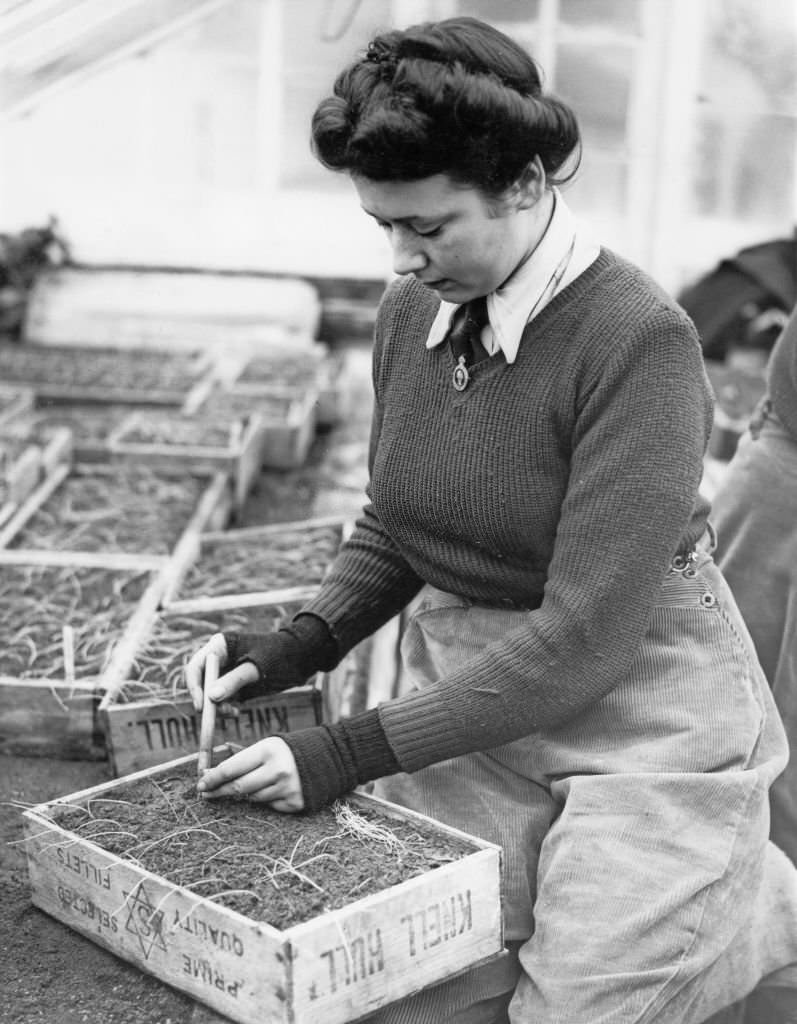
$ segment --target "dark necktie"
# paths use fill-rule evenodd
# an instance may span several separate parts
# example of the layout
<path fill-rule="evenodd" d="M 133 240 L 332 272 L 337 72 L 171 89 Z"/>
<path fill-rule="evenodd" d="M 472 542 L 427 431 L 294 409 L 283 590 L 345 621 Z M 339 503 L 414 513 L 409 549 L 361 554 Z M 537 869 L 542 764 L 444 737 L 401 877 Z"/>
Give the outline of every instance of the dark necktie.
<path fill-rule="evenodd" d="M 468 367 L 488 356 L 480 340 L 482 329 L 489 323 L 486 295 L 467 303 L 458 309 L 454 315 L 447 337 L 457 364 L 452 378 L 455 389 L 461 391 L 466 388 L 470 380 Z"/>

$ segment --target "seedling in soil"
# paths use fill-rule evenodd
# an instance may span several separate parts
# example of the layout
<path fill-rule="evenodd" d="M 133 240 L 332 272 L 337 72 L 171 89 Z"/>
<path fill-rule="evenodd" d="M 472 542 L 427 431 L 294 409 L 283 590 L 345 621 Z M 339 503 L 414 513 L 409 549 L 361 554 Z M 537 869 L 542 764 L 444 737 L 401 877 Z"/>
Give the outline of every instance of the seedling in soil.
<path fill-rule="evenodd" d="M 4 565 L 0 576 L 0 676 L 43 679 L 86 678 L 99 675 L 106 664 L 112 646 L 122 633 L 150 581 L 150 573 L 77 567 L 55 567 Z M 64 641 L 64 627 L 69 626 L 68 641 Z"/>
<path fill-rule="evenodd" d="M 176 544 L 195 510 L 208 481 L 191 475 L 176 476 L 160 474 L 146 467 L 133 465 L 105 466 L 77 465 L 51 496 L 28 520 L 13 538 L 11 547 L 29 549 L 169 554 Z"/>
<path fill-rule="evenodd" d="M 254 592 L 277 591 L 294 587 L 320 585 L 339 549 L 341 541 L 341 529 L 331 524 L 309 527 L 287 528 L 269 533 L 267 539 L 254 533 L 231 531 L 229 535 L 212 542 L 203 541 L 199 558 L 186 573 L 177 595 L 178 600 L 202 597 L 213 597 Z"/>

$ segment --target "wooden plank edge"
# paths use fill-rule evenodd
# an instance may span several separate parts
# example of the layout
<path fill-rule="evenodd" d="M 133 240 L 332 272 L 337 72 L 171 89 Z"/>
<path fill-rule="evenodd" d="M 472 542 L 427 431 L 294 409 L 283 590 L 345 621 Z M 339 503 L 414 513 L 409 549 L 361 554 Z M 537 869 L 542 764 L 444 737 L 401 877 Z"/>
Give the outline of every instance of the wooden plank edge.
<path fill-rule="evenodd" d="M 296 530 L 330 527 L 339 527 L 344 531 L 351 522 L 351 515 L 344 513 L 339 513 L 291 521 L 265 524 L 261 526 L 244 527 L 203 533 L 200 538 L 203 545 L 229 542 L 234 543 L 240 540 L 254 539 Z"/>
<path fill-rule="evenodd" d="M 100 677 L 100 687 L 103 692 L 99 710 L 104 710 L 126 683 L 136 653 L 145 637 L 148 636 L 157 617 L 160 605 L 164 583 L 165 568 L 155 575 L 139 600 L 138 605 L 119 640 L 114 644 L 110 658 Z"/>
<path fill-rule="evenodd" d="M 160 571 L 170 561 L 169 556 L 143 553 L 100 551 L 58 550 L 26 549 L 20 548 L 10 549 L 0 549 L 0 565 L 32 565 L 46 567 L 70 566 L 125 571 L 145 570 L 152 571 Z"/>
<path fill-rule="evenodd" d="M 236 608 L 271 607 L 277 605 L 311 600 L 318 593 L 318 585 L 312 586 L 299 586 L 270 591 L 252 592 L 214 597 L 204 597 L 171 601 L 162 605 L 162 612 L 169 615 L 179 615 L 228 610 Z"/>

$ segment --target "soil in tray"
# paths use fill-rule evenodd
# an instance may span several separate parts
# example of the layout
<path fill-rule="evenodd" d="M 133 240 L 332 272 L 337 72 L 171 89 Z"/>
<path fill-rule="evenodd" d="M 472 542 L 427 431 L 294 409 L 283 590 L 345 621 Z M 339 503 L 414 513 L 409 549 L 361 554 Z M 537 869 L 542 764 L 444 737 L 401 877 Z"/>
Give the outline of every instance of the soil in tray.
<path fill-rule="evenodd" d="M 99 675 L 105 665 L 112 645 L 120 636 L 150 580 L 150 573 L 73 567 L 50 567 L 6 565 L 0 575 L 0 675 L 23 679 L 65 679 L 64 625 L 72 628 L 76 679 Z"/>
<path fill-rule="evenodd" d="M 202 800 L 196 793 L 196 767 L 193 762 L 147 778 L 119 784 L 107 797 L 93 797 L 85 805 L 55 804 L 48 811 L 59 825 L 171 882 L 247 916 L 283 929 L 349 904 L 473 852 L 473 846 L 424 822 L 395 818 L 369 807 L 359 807 L 345 800 L 314 814 L 280 814 L 263 805 L 231 800 Z"/>
<path fill-rule="evenodd" d="M 76 444 L 104 444 L 110 435 L 131 413 L 145 407 L 122 403 L 78 402 L 58 403 L 40 402 L 32 413 L 25 414 L 21 419 L 20 429 L 27 429 L 34 439 L 46 439 L 53 429 L 60 427 L 67 427 L 71 430 Z M 146 407 L 147 410 L 155 407 Z"/>
<path fill-rule="evenodd" d="M 184 392 L 190 389 L 197 376 L 195 356 L 159 351 L 130 351 L 92 347 L 0 345 L 0 376 L 4 381 L 63 387 L 90 387 L 143 392 L 165 390 Z"/>
<path fill-rule="evenodd" d="M 179 588 L 178 599 L 221 596 L 256 591 L 269 591 L 320 584 L 338 552 L 341 540 L 341 527 L 331 525 L 310 527 L 304 525 L 261 536 L 236 536 L 234 531 L 219 541 L 203 541 L 200 557 L 187 573 Z"/>
<path fill-rule="evenodd" d="M 284 353 L 274 357 L 258 356 L 247 362 L 236 381 L 236 384 L 253 384 L 283 387 L 303 388 L 314 385 L 318 378 L 322 363 L 320 357 L 315 353 L 311 352 L 304 355 L 297 354 L 291 358 Z"/>
<path fill-rule="evenodd" d="M 125 427 L 116 440 L 123 445 L 158 445 L 166 448 L 183 447 L 215 448 L 232 451 L 238 448 L 246 427 L 245 418 L 236 418 L 232 415 L 209 417 L 205 415 L 190 417 L 177 414 L 171 416 L 156 416 L 138 417 L 129 427 Z"/>
<path fill-rule="evenodd" d="M 208 483 L 206 479 L 189 475 L 172 476 L 155 472 L 146 466 L 132 465 L 76 466 L 51 496 L 28 520 L 22 529 L 16 533 L 10 546 L 14 548 L 117 552 L 127 553 L 170 554 L 191 518 Z"/>

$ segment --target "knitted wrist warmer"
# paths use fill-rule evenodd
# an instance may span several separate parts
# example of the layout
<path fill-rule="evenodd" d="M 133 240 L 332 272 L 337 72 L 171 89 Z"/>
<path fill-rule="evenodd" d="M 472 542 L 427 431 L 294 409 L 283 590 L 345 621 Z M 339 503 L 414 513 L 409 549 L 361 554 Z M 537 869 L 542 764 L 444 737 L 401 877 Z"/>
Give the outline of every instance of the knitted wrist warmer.
<path fill-rule="evenodd" d="M 339 659 L 337 644 L 323 619 L 313 614 L 299 613 L 293 620 L 272 633 L 252 633 L 228 632 L 223 634 L 228 652 L 227 671 L 248 661 L 255 665 L 260 675 L 258 682 L 243 687 L 236 695 L 240 700 L 301 685 L 317 671 L 334 668 Z"/>
<path fill-rule="evenodd" d="M 359 785 L 372 780 L 397 773 L 401 769 L 383 731 L 377 709 L 372 709 L 335 723 L 284 734 L 280 737 L 292 750 L 300 779 L 306 810 L 316 811 L 349 792 Z"/>

